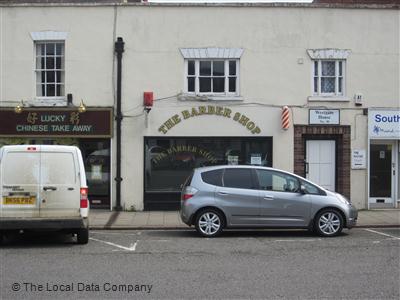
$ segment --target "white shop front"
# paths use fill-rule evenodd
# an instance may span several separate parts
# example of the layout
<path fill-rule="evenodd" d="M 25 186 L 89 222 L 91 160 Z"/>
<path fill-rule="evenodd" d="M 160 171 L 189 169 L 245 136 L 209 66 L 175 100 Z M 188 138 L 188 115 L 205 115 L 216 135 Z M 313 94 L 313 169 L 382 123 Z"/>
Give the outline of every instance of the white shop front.
<path fill-rule="evenodd" d="M 392 109 L 369 109 L 368 114 L 368 155 L 369 159 L 368 170 L 368 189 L 369 191 L 368 208 L 389 208 L 400 207 L 400 178 L 399 174 L 400 168 L 400 108 L 394 108 Z"/>

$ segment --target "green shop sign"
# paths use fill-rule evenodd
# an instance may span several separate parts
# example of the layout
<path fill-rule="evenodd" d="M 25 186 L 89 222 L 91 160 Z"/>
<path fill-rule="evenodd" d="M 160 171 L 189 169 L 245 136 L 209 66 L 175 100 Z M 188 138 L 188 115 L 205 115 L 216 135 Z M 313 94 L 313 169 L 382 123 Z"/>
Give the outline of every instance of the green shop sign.
<path fill-rule="evenodd" d="M 249 117 L 239 112 L 234 112 L 230 109 L 225 107 L 217 106 L 202 106 L 194 107 L 190 109 L 184 110 L 179 114 L 176 114 L 167 120 L 159 127 L 158 131 L 165 134 L 176 125 L 187 119 L 196 117 L 204 115 L 214 115 L 233 120 L 243 126 L 253 134 L 260 134 L 261 130 L 259 126 L 257 126 L 255 122 L 251 121 Z"/>

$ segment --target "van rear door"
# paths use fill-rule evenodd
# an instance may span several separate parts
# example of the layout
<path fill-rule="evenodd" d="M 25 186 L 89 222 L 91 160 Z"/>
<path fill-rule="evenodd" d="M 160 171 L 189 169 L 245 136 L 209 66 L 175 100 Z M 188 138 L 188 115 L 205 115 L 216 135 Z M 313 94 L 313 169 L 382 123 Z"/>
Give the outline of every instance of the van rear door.
<path fill-rule="evenodd" d="M 76 150 L 72 148 L 52 147 L 43 147 L 41 154 L 41 173 L 40 190 L 41 194 L 40 213 L 40 217 L 53 218 L 76 217 L 80 217 L 80 186 L 79 165 Z"/>
<path fill-rule="evenodd" d="M 40 146 L 23 148 L 22 147 L 8 148 L 4 148 L 0 166 L 1 168 L 1 199 L 0 206 L 1 216 L 5 218 L 31 218 L 39 216 L 39 209 L 40 193 L 39 189 L 40 171 Z"/>

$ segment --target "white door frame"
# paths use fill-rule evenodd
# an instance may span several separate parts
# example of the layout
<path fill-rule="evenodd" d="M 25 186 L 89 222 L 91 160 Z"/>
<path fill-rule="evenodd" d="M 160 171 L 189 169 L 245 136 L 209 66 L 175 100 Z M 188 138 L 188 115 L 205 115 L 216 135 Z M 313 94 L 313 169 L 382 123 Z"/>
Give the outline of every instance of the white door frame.
<path fill-rule="evenodd" d="M 399 167 L 399 142 L 395 140 L 379 139 L 369 139 L 368 148 L 368 176 L 367 181 L 368 209 L 370 209 L 371 204 L 376 204 L 376 197 L 370 197 L 370 179 L 371 173 L 370 175 L 371 170 L 370 157 L 371 145 L 392 145 L 392 149 L 391 176 L 391 193 L 392 207 L 398 207 L 398 200 L 400 196 L 398 193 L 399 171 L 398 165 Z M 377 197 L 380 199 L 385 197 Z M 388 197 L 384 199 L 389 199 Z"/>

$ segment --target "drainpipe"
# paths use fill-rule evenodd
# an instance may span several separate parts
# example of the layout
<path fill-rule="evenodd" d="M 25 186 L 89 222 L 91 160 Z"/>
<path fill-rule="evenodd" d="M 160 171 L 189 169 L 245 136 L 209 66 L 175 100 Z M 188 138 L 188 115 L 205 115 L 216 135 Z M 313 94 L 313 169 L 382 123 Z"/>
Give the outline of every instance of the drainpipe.
<path fill-rule="evenodd" d="M 121 200 L 121 184 L 122 180 L 121 173 L 121 125 L 123 117 L 121 110 L 121 87 L 122 59 L 122 55 L 124 51 L 124 43 L 122 37 L 118 37 L 115 43 L 115 52 L 117 56 L 117 104 L 115 120 L 116 122 L 116 137 L 117 141 L 116 150 L 116 175 L 115 179 L 116 183 L 116 205 L 115 209 L 118 211 L 122 211 Z"/>

